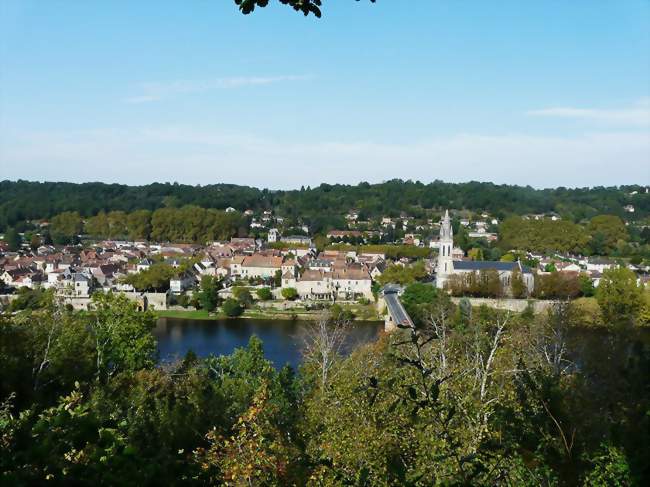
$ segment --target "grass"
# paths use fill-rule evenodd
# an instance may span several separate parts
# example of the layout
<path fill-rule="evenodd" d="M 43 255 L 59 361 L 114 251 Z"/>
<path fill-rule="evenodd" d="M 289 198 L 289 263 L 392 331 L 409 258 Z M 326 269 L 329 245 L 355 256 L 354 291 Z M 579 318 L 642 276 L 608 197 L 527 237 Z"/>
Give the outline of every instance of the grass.
<path fill-rule="evenodd" d="M 222 319 L 224 316 L 218 313 L 216 314 L 210 314 L 205 310 L 161 310 L 159 311 L 155 311 L 155 313 L 158 317 L 177 318 L 189 319 L 204 320 L 209 320 Z"/>

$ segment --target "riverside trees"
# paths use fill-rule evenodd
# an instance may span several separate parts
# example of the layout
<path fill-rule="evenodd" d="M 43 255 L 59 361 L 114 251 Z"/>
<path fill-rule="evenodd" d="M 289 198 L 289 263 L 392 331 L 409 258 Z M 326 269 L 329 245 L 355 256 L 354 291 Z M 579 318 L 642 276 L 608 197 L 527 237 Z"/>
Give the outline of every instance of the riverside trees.
<path fill-rule="evenodd" d="M 276 369 L 264 356 L 262 343 L 255 338 L 229 356 L 198 359 L 192 352 L 176 364 L 155 364 L 151 316 L 118 297 L 106 294 L 89 312 L 72 313 L 52 305 L 0 318 L 0 443 L 0 483 L 16 485 L 54 484 L 169 485 L 451 485 L 575 485 L 599 482 L 604 485 L 647 484 L 647 432 L 650 398 L 645 383 L 650 354 L 647 348 L 626 346 L 613 337 L 574 366 L 567 340 L 574 317 L 569 307 L 536 318 L 486 309 L 456 310 L 445 294 L 417 285 L 407 294 L 410 307 L 418 310 L 418 323 L 356 350 L 347 358 L 340 354 L 345 331 L 326 320 L 314 325 L 309 356 L 297 375 L 290 368 Z"/>

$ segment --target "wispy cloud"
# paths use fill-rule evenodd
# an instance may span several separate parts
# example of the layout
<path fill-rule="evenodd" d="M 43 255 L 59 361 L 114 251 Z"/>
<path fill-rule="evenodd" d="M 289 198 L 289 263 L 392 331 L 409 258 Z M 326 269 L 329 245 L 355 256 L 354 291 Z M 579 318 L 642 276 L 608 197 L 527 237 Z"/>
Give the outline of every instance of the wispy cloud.
<path fill-rule="evenodd" d="M 429 181 L 436 179 L 455 181 L 479 180 L 540 186 L 586 186 L 631 183 L 650 183 L 650 135 L 636 131 L 596 133 L 573 136 L 543 136 L 520 134 L 460 134 L 400 142 L 360 140 L 278 140 L 259 135 L 183 126 L 160 126 L 132 130 L 114 129 L 32 134 L 12 138 L 13 142 L 0 148 L 0 165 L 7 168 L 3 177 L 12 178 L 82 181 L 89 165 L 102 168 L 100 179 L 134 184 L 155 181 L 177 181 L 195 184 L 229 182 L 275 188 L 289 188 L 322 183 L 348 183 L 365 180 L 373 182 L 397 177 Z"/>
<path fill-rule="evenodd" d="M 282 75 L 280 76 L 265 76 L 231 77 L 219 78 L 204 80 L 178 80 L 163 82 L 153 82 L 143 83 L 139 86 L 141 93 L 125 99 L 125 102 L 134 104 L 151 102 L 181 94 L 198 93 L 221 89 L 228 89 L 244 87 L 267 85 L 284 82 L 303 81 L 311 78 L 307 75 Z"/>
<path fill-rule="evenodd" d="M 650 125 L 650 98 L 645 97 L 638 100 L 634 105 L 627 107 L 612 109 L 580 108 L 574 107 L 553 107 L 528 111 L 528 115 L 535 116 L 572 119 L 596 122 L 604 124 L 635 126 L 646 126 Z"/>

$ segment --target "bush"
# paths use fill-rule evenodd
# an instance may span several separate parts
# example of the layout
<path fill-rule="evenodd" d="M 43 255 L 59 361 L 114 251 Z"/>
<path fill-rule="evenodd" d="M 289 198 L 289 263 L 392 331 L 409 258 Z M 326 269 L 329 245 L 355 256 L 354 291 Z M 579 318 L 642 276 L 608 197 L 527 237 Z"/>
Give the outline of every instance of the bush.
<path fill-rule="evenodd" d="M 233 288 L 233 294 L 242 307 L 246 307 L 244 308 L 251 306 L 253 302 L 253 298 L 249 289 L 247 288 Z"/>
<path fill-rule="evenodd" d="M 298 293 L 296 289 L 294 288 L 283 288 L 281 292 L 282 295 L 285 299 L 290 300 L 294 300 L 298 297 Z"/>
<path fill-rule="evenodd" d="M 263 301 L 267 301 L 272 299 L 272 293 L 270 289 L 265 287 L 263 288 L 257 289 L 256 293 L 258 298 Z"/>
<path fill-rule="evenodd" d="M 227 298 L 224 302 L 222 306 L 222 310 L 226 316 L 231 317 L 235 317 L 239 316 L 243 313 L 243 309 L 237 300 L 232 298 Z"/>

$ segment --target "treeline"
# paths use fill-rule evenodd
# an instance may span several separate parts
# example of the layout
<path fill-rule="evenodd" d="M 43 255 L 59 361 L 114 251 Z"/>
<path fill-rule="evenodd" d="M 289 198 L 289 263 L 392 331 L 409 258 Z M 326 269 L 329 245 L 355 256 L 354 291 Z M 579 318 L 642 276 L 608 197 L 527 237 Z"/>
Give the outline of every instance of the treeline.
<path fill-rule="evenodd" d="M 620 217 L 613 215 L 596 215 L 585 224 L 578 224 L 570 221 L 545 219 L 536 220 L 517 217 L 511 217 L 502 222 L 499 228 L 499 245 L 505 252 L 512 249 L 542 252 L 557 251 L 561 252 L 578 253 L 585 255 L 624 255 L 628 256 L 638 254 L 647 257 L 648 251 L 647 246 L 650 242 L 650 232 L 646 229 L 640 231 L 636 227 L 629 231 L 624 222 Z"/>
<path fill-rule="evenodd" d="M 214 240 L 226 240 L 234 236 L 245 236 L 247 229 L 246 219 L 240 212 L 230 212 L 187 205 L 180 208 L 161 208 L 155 211 L 139 210 L 129 213 L 121 211 L 103 212 L 84 220 L 78 212 L 65 212 L 53 217 L 47 230 L 54 243 L 69 243 L 82 233 L 92 238 L 118 238 L 141 239 L 158 241 L 191 242 L 203 243 Z"/>
<path fill-rule="evenodd" d="M 404 211 L 415 216 L 424 216 L 427 210 L 445 208 L 467 209 L 473 211 L 487 210 L 501 218 L 511 213 L 518 214 L 556 212 L 568 220 L 577 221 L 600 214 L 611 214 L 623 217 L 630 216 L 622 209 L 627 203 L 635 206 L 635 218 L 646 218 L 650 213 L 650 197 L 641 186 L 604 187 L 571 189 L 562 188 L 539 190 L 526 187 L 474 182 L 454 184 L 438 181 L 428 184 L 412 181 L 392 180 L 380 184 L 336 185 L 322 184 L 318 187 L 287 191 L 277 191 L 225 184 L 199 186 L 154 183 L 146 186 L 129 186 L 117 184 L 91 183 L 80 184 L 52 182 L 6 181 L 0 182 L 0 230 L 34 219 L 46 219 L 67 211 L 77 212 L 84 217 L 93 216 L 101 212 L 147 210 L 152 211 L 164 207 L 180 207 L 188 205 L 217 209 L 233 207 L 241 211 L 248 209 L 258 211 L 274 208 L 287 218 L 302 219 L 308 222 L 312 233 L 339 226 L 345 221 L 341 218 L 351 207 L 359 210 L 361 220 L 390 216 L 395 217 Z"/>
<path fill-rule="evenodd" d="M 347 358 L 337 354 L 346 339 L 346 323 L 330 318 L 307 326 L 303 364 L 297 373 L 288 367 L 277 370 L 264 356 L 262 343 L 256 337 L 229 356 L 198 358 L 192 351 L 176 363 L 157 366 L 153 313 L 136 311 L 136 304 L 123 297 L 105 293 L 95 297 L 95 310 L 76 314 L 51 302 L 40 309 L 0 316 L 0 442 L 0 485 L 307 485 L 311 486 L 370 485 L 647 485 L 650 478 L 648 432 L 650 395 L 647 385 L 650 349 L 629 330 L 584 345 L 566 341 L 576 318 L 569 305 L 556 308 L 548 315 L 516 315 L 452 302 L 429 285 L 415 284 L 405 290 L 404 300 L 417 323 L 359 348 Z M 613 306 L 629 306 L 614 295 Z"/>

